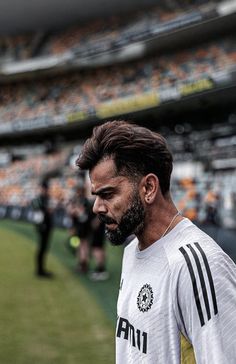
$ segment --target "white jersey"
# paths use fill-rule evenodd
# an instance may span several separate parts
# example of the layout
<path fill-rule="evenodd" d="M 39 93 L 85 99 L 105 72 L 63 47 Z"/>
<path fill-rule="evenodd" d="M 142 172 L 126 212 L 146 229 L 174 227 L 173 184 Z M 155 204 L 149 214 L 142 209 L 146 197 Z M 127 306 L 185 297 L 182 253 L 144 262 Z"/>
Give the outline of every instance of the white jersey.
<path fill-rule="evenodd" d="M 135 239 L 125 248 L 118 302 L 118 314 L 116 336 L 116 364 L 193 364 L 236 364 L 236 266 L 233 262 L 211 238 L 199 229 L 189 219 L 183 219 L 164 237 L 160 239 L 143 251 L 139 251 L 137 238 Z"/>

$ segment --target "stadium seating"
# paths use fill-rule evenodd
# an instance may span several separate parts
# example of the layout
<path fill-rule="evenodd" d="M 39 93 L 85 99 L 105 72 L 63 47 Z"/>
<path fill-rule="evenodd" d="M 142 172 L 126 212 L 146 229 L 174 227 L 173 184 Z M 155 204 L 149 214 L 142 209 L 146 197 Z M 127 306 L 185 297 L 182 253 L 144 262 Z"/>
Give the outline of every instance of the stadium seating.
<path fill-rule="evenodd" d="M 160 31 L 166 32 L 171 21 L 180 22 L 189 17 L 190 21 L 197 11 L 202 11 L 202 14 L 209 12 L 220 1 L 214 0 L 207 2 L 199 0 L 189 1 L 180 0 L 178 1 L 173 0 L 166 2 L 164 1 L 155 6 L 144 9 L 132 13 L 125 16 L 113 16 L 107 19 L 98 19 L 88 24 L 80 25 L 75 24 L 74 26 L 56 33 L 47 35 L 39 32 L 17 36 L 0 37 L 1 61 L 5 62 L 28 59 L 34 56 L 50 55 L 66 53 L 69 50 L 75 51 L 79 56 L 87 56 L 106 51 L 116 49 L 135 41 L 148 39 Z"/>
<path fill-rule="evenodd" d="M 64 126 L 70 121 L 87 121 L 90 117 L 102 119 L 119 114 L 105 115 L 98 112 L 105 103 L 113 110 L 116 102 L 132 99 L 137 101 L 141 95 L 151 95 L 146 109 L 153 107 L 152 98 L 154 94 L 158 100 L 154 106 L 166 101 L 165 95 L 180 89 L 182 94 L 175 95 L 176 98 L 191 94 L 191 87 L 196 87 L 195 93 L 203 91 L 197 82 L 203 80 L 212 89 L 217 87 L 217 80 L 226 75 L 227 81 L 231 82 L 231 72 L 235 76 L 236 60 L 236 48 L 235 35 L 228 35 L 207 41 L 203 44 L 162 53 L 156 53 L 130 62 L 118 63 L 105 67 L 98 67 L 70 70 L 63 73 L 49 72 L 45 77 L 27 77 L 23 80 L 4 79 L 0 91 L 0 133 L 7 126 L 12 125 L 12 134 L 21 124 L 23 131 L 28 122 L 34 121 L 37 129 L 39 120 L 44 120 L 45 129 L 50 121 L 60 117 Z M 161 2 L 156 6 L 144 11 L 121 17 L 117 16 L 104 20 L 98 19 L 85 25 L 76 25 L 72 28 L 50 34 L 39 33 L 5 37 L 0 38 L 0 66 L 15 61 L 29 60 L 36 56 L 57 56 L 71 51 L 80 58 L 92 57 L 96 54 L 115 50 L 128 44 L 151 39 L 158 34 L 167 33 L 176 26 L 186 25 L 192 17 L 201 15 L 199 22 L 213 17 L 217 5 L 221 1 L 183 0 L 170 0 Z M 234 226 L 235 184 L 236 186 L 235 163 L 229 155 L 235 150 L 235 140 L 230 137 L 235 130 L 225 140 L 218 138 L 214 144 L 210 142 L 212 136 L 208 131 L 191 131 L 185 135 L 181 133 L 176 125 L 174 134 L 168 127 L 165 128 L 168 141 L 174 152 L 176 163 L 180 162 L 183 170 L 183 161 L 200 161 L 204 165 L 204 152 L 211 160 L 211 172 L 201 170 L 199 174 L 189 179 L 184 177 L 174 176 L 172 188 L 173 196 L 180 210 L 191 219 L 199 221 L 206 219 L 206 203 L 209 197 L 209 190 L 220 194 L 220 202 L 221 222 L 227 226 Z M 50 193 L 53 207 L 61 206 L 65 207 L 69 201 L 77 180 L 72 169 L 67 163 L 71 151 L 63 145 L 60 152 L 49 155 L 32 155 L 25 160 L 9 163 L 0 169 L 0 206 L 28 206 L 39 190 L 39 183 L 45 174 L 59 169 L 61 174 L 50 178 Z M 224 157 L 229 163 L 227 172 L 214 177 L 213 170 L 224 169 Z M 229 118 L 223 121 L 228 122 Z"/>
<path fill-rule="evenodd" d="M 67 120 L 67 115 L 75 112 L 95 113 L 98 105 L 104 102 L 141 94 L 152 91 L 156 92 L 165 88 L 200 79 L 212 79 L 215 73 L 235 68 L 236 54 L 235 37 L 225 37 L 225 38 L 173 54 L 156 57 L 149 57 L 131 64 L 119 65 L 103 68 L 62 76 L 42 80 L 28 81 L 23 83 L 2 85 L 0 92 L 1 103 L 0 108 L 0 123 L 45 117 L 52 118 L 56 115 L 63 115 Z"/>

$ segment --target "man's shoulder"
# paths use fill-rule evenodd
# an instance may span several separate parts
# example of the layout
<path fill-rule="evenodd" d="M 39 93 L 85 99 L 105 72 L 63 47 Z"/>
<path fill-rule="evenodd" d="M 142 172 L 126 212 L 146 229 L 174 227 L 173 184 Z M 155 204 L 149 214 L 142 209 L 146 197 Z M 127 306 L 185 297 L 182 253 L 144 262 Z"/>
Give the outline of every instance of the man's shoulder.
<path fill-rule="evenodd" d="M 181 228 L 177 232 L 173 240 L 169 240 L 164 246 L 164 247 L 169 263 L 171 269 L 180 269 L 183 267 L 189 266 L 192 260 L 201 262 L 204 259 L 203 256 L 212 261 L 216 261 L 224 254 L 220 246 L 208 235 L 194 224 L 189 221 Z"/>

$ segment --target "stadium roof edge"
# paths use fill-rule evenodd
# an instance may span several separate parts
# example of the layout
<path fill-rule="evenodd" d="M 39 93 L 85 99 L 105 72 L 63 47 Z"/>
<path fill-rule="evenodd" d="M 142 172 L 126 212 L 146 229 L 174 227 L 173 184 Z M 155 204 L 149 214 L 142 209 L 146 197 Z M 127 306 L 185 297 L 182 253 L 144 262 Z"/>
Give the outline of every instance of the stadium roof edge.
<path fill-rule="evenodd" d="M 75 23 L 79 21 L 84 22 L 96 17 L 103 17 L 126 12 L 156 4 L 155 0 L 99 0 L 49 0 L 51 1 L 45 0 L 9 0 L 0 2 L 0 35 L 15 34 L 19 34 L 37 31 L 46 31 L 59 29 Z"/>

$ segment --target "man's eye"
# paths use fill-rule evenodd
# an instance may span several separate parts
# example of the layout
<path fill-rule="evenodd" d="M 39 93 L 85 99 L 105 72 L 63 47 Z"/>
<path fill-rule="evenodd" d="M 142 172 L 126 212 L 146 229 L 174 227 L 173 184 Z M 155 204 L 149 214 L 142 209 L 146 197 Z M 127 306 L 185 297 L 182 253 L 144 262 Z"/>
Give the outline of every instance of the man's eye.
<path fill-rule="evenodd" d="M 108 192 L 106 193 L 102 193 L 101 196 L 102 199 L 111 199 L 113 195 L 113 193 L 112 192 Z"/>

